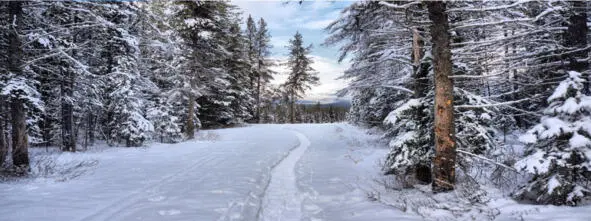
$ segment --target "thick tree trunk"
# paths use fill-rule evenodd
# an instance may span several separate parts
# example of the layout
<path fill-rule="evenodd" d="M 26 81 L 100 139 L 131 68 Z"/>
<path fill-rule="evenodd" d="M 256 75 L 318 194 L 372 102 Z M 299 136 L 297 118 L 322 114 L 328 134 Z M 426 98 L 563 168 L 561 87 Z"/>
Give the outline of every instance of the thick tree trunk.
<path fill-rule="evenodd" d="M 18 97 L 12 97 L 10 102 L 11 110 L 12 144 L 12 157 L 14 165 L 28 170 L 29 165 L 28 148 L 28 141 L 26 127 L 26 116 L 23 98 Z M 13 1 L 9 3 L 9 11 L 10 17 L 15 19 L 14 20 L 11 25 L 11 30 L 8 34 L 8 46 L 9 44 L 8 53 L 8 70 L 12 73 L 18 76 L 22 75 L 22 65 L 23 54 L 21 41 L 16 30 L 22 29 L 22 21 L 23 17 L 22 2 L 18 1 Z"/>
<path fill-rule="evenodd" d="M 76 145 L 73 127 L 74 122 L 73 117 L 73 106 L 72 102 L 69 98 L 73 98 L 73 73 L 69 73 L 62 85 L 62 95 L 69 99 L 62 99 L 61 103 L 62 119 L 62 124 L 61 122 L 62 130 L 62 145 L 63 151 L 76 152 Z"/>
<path fill-rule="evenodd" d="M 445 2 L 437 1 L 426 2 L 429 13 L 429 17 L 432 23 L 430 30 L 432 38 L 434 61 L 435 85 L 435 117 L 434 121 L 435 129 L 435 157 L 433 161 L 433 171 L 434 175 L 433 192 L 441 192 L 453 190 L 455 183 L 455 162 L 456 154 L 455 150 L 456 146 L 455 140 L 453 98 L 453 82 L 450 76 L 452 73 L 452 65 L 450 43 L 449 25 Z"/>
<path fill-rule="evenodd" d="M 2 167 L 4 163 L 8 153 L 8 145 L 6 141 L 5 134 L 4 125 L 5 119 L 4 114 L 5 98 L 4 96 L 0 96 L 0 167 Z"/>
<path fill-rule="evenodd" d="M 572 1 L 571 3 L 573 9 L 568 19 L 567 30 L 564 34 L 564 46 L 568 48 L 583 49 L 588 46 L 587 37 L 589 30 L 587 24 L 586 1 Z M 587 80 L 584 84 L 584 92 L 589 95 L 589 77 L 587 72 L 589 67 L 588 61 L 579 61 L 587 58 L 589 51 L 588 49 L 586 50 L 582 50 L 571 54 L 568 59 L 570 60 L 568 69 L 583 73 L 583 78 Z"/>
<path fill-rule="evenodd" d="M 24 105 L 23 101 L 19 99 L 14 99 L 11 103 L 12 132 L 12 156 L 13 164 L 18 167 L 25 168 L 29 168 L 28 145 L 28 139 L 26 131 L 26 117 Z"/>
<path fill-rule="evenodd" d="M 189 99 L 187 111 L 187 119 L 185 127 L 186 127 L 186 131 L 185 132 L 187 139 L 194 139 L 195 127 L 195 122 L 193 118 L 194 116 L 195 110 L 194 108 L 195 104 L 195 100 L 192 95 L 188 97 L 190 98 Z"/>

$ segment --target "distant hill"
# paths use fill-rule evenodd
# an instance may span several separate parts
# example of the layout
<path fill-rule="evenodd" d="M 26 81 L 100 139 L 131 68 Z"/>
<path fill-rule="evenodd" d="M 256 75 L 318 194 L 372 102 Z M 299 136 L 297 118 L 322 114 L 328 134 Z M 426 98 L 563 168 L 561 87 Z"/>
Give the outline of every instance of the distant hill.
<path fill-rule="evenodd" d="M 316 105 L 319 101 L 321 105 L 321 106 L 326 107 L 331 106 L 347 108 L 347 109 L 350 108 L 351 104 L 350 100 L 345 99 L 341 99 L 337 98 L 338 99 L 332 99 L 312 100 L 300 100 L 297 102 L 298 104 L 311 105 Z"/>

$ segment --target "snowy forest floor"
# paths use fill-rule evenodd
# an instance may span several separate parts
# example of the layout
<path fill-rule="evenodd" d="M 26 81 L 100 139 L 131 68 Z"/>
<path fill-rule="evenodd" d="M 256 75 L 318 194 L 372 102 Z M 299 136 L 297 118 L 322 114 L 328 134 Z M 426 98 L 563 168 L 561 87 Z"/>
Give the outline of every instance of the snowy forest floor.
<path fill-rule="evenodd" d="M 432 195 L 426 186 L 415 189 L 397 190 L 386 188 L 393 178 L 381 176 L 379 165 L 387 152 L 386 145 L 380 142 L 378 136 L 346 124 L 256 125 L 239 128 L 201 131 L 195 140 L 176 144 L 153 144 L 146 148 L 95 148 L 85 152 L 71 153 L 46 152 L 42 149 L 33 149 L 32 178 L 0 182 L 0 220 L 222 220 L 275 221 L 298 220 L 314 221 L 329 220 L 339 221 L 350 220 L 575 220 L 591 220 L 591 206 L 577 207 L 536 206 L 518 204 L 493 188 L 485 188 L 488 200 L 484 203 L 472 204 L 456 192 Z"/>

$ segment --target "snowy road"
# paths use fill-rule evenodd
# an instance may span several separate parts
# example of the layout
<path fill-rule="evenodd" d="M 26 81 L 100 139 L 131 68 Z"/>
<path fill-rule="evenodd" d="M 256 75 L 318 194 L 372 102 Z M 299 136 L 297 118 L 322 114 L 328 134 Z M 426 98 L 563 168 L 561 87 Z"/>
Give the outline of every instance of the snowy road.
<path fill-rule="evenodd" d="M 55 177 L 0 184 L 0 220 L 72 220 L 76 221 L 119 220 L 188 220 L 219 221 L 223 220 L 274 221 L 297 220 L 367 220 L 418 219 L 416 215 L 405 213 L 367 200 L 366 193 L 358 188 L 360 180 L 368 181 L 379 170 L 375 169 L 377 157 L 383 156 L 385 150 L 374 148 L 363 143 L 365 138 L 356 138 L 364 133 L 346 124 L 324 124 L 320 125 L 256 125 L 248 127 L 201 132 L 201 139 L 177 144 L 155 144 L 148 148 L 111 148 L 100 152 L 70 153 L 59 155 L 56 163 L 65 165 L 74 160 L 96 160 L 100 163 L 90 172 L 75 179 L 63 181 Z"/>

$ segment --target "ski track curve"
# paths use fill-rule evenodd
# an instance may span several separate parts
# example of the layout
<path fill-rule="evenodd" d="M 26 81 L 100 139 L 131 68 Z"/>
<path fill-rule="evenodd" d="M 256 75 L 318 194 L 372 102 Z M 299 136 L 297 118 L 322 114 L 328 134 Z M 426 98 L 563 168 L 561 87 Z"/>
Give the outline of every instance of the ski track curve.
<path fill-rule="evenodd" d="M 117 217 L 125 214 L 120 213 L 140 201 L 144 200 L 146 198 L 146 194 L 153 190 L 159 189 L 169 183 L 173 183 L 177 179 L 182 177 L 197 168 L 215 159 L 214 153 L 210 152 L 195 160 L 195 163 L 161 179 L 154 181 L 111 203 L 80 219 L 80 221 L 109 220 L 116 220 Z"/>
<path fill-rule="evenodd" d="M 295 169 L 297 163 L 307 150 L 311 143 L 309 139 L 303 134 L 297 131 L 293 131 L 300 143 L 297 147 L 290 151 L 288 155 L 280 162 L 275 166 L 271 172 L 271 177 L 270 182 L 264 194 L 259 221 L 296 221 L 301 219 L 302 215 L 302 199 L 296 183 L 297 179 Z"/>

